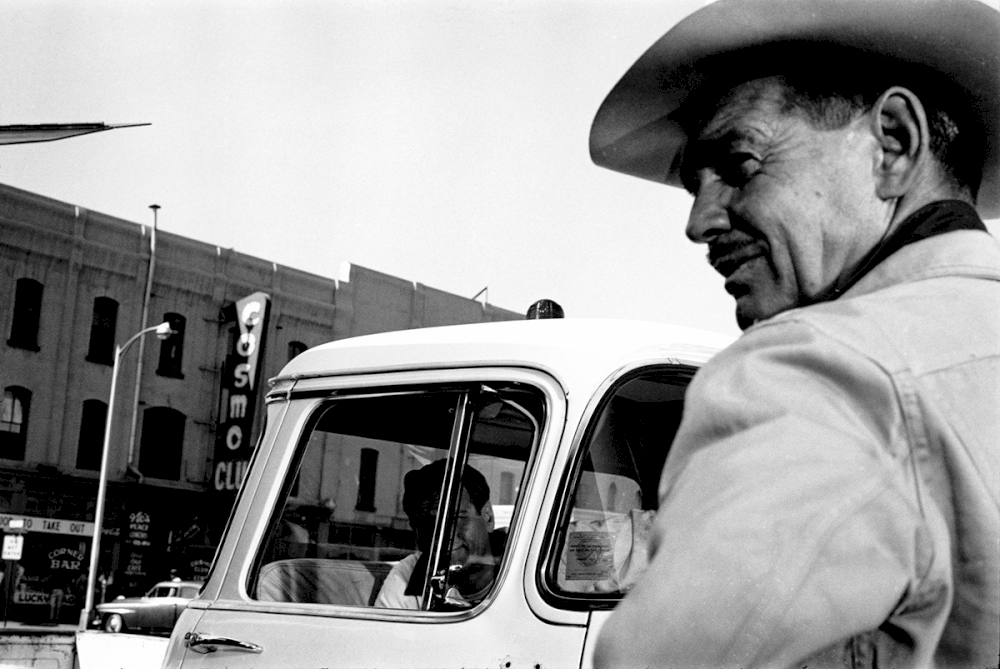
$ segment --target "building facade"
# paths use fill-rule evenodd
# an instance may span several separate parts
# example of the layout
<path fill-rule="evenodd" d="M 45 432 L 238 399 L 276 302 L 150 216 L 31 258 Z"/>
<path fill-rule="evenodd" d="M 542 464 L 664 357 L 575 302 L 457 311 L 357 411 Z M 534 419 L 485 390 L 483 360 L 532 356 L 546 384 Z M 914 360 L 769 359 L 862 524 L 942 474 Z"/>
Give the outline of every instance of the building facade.
<path fill-rule="evenodd" d="M 260 389 L 291 357 L 325 341 L 377 332 L 448 324 L 517 319 L 523 315 L 353 265 L 349 280 L 340 282 L 12 188 L 0 184 L 0 379 L 0 530 L 13 518 L 24 519 L 26 530 L 21 560 L 6 560 L 3 584 L 6 620 L 76 622 L 84 600 L 103 442 L 116 347 L 144 328 L 168 321 L 176 334 L 162 341 L 151 335 L 138 339 L 121 358 L 110 430 L 107 503 L 103 521 L 98 600 L 139 591 L 170 575 L 197 579 L 207 571 L 260 428 L 263 394 Z"/>

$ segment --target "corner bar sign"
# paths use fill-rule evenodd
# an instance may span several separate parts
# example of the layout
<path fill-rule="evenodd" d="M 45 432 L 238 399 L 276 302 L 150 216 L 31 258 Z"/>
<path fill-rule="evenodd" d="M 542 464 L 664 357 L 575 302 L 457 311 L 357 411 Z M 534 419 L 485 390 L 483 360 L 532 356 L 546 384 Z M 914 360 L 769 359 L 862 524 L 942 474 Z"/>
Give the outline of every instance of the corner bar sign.
<path fill-rule="evenodd" d="M 252 444 L 250 437 L 259 386 L 261 354 L 265 337 L 269 307 L 269 296 L 261 291 L 237 301 L 228 311 L 236 323 L 233 332 L 232 348 L 229 352 L 221 389 L 222 404 L 216 449 L 213 482 L 216 491 L 236 491 L 241 483 L 251 454 Z"/>

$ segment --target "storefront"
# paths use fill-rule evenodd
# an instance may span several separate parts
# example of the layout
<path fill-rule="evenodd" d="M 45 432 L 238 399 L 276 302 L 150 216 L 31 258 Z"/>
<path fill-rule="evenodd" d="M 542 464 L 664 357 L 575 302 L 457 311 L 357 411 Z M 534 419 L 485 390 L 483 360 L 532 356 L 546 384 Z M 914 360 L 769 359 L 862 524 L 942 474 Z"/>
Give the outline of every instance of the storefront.
<path fill-rule="evenodd" d="M 94 594 L 96 602 L 110 600 L 117 596 L 141 594 L 158 581 L 174 577 L 195 580 L 204 579 L 215 549 L 200 517 L 203 493 L 156 488 L 130 483 L 110 485 Z M 7 606 L 0 608 L 5 620 L 36 624 L 77 623 L 85 600 L 94 523 L 60 516 L 73 515 L 69 508 L 55 509 L 52 518 L 0 510 L 0 533 L 9 535 L 11 519 L 23 521 L 21 555 L 18 560 L 5 560 L 1 572 L 0 595 Z M 29 479 L 21 499 L 45 496 L 38 488 L 48 488 L 49 482 Z M 48 498 L 58 498 L 58 493 L 50 490 Z"/>
<path fill-rule="evenodd" d="M 18 561 L 5 561 L 3 593 L 8 597 L 7 620 L 35 623 L 71 623 L 77 620 L 85 597 L 90 546 L 94 523 L 60 519 L 0 514 L 0 526 L 6 535 L 11 519 L 22 519 L 24 527 L 21 557 Z"/>

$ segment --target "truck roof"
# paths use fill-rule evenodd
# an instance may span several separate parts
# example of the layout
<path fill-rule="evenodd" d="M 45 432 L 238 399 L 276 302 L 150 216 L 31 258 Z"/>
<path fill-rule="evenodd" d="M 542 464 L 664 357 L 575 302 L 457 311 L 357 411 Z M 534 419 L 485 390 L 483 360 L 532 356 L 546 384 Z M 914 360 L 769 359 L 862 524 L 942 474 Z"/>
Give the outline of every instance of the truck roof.
<path fill-rule="evenodd" d="M 434 327 L 374 334 L 338 340 L 309 349 L 289 362 L 272 383 L 282 380 L 370 372 L 473 366 L 522 366 L 546 370 L 558 377 L 587 370 L 605 373 L 617 364 L 637 357 L 702 363 L 734 340 L 732 336 L 691 328 L 651 322 L 603 319 L 551 319 L 515 321 Z"/>

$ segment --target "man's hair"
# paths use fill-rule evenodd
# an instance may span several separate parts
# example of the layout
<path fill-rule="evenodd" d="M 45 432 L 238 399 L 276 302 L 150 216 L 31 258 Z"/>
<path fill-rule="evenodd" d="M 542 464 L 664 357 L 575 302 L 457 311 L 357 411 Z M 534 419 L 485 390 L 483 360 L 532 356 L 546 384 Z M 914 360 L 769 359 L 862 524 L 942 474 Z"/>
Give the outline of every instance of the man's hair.
<path fill-rule="evenodd" d="M 935 71 L 915 66 L 901 66 L 897 63 L 871 55 L 828 45 L 819 46 L 790 43 L 779 45 L 744 59 L 746 66 L 740 70 L 719 64 L 716 73 L 705 77 L 705 85 L 692 96 L 692 106 L 679 119 L 689 131 L 703 127 L 736 86 L 755 79 L 772 79 L 781 86 L 784 113 L 800 112 L 815 129 L 839 130 L 859 116 L 871 110 L 882 93 L 895 84 L 910 90 L 921 100 L 928 118 L 930 151 L 938 163 L 945 183 L 955 195 L 975 202 L 985 161 L 985 130 L 974 102 L 951 82 Z M 729 64 L 740 59 L 730 57 Z"/>
<path fill-rule="evenodd" d="M 433 500 L 440 492 L 444 477 L 447 460 L 443 459 L 431 463 L 419 469 L 412 470 L 404 476 L 403 510 L 414 528 L 420 516 L 424 513 L 427 503 Z M 481 511 L 490 498 L 489 486 L 484 476 L 470 465 L 466 465 L 463 472 L 462 483 L 477 511 Z"/>
<path fill-rule="evenodd" d="M 969 142 L 973 134 L 962 131 L 948 111 L 937 106 L 934 95 L 921 95 L 919 89 L 913 91 L 924 105 L 929 127 L 929 146 L 931 153 L 937 160 L 947 184 L 953 191 L 974 201 L 982 175 L 982 160 L 977 160 L 976 154 L 981 152 L 984 142 Z M 890 85 L 867 95 L 860 93 L 849 95 L 828 90 L 824 91 L 810 82 L 791 82 L 779 76 L 784 100 L 783 112 L 801 111 L 815 128 L 830 130 L 841 129 L 858 116 L 871 110 L 877 99 Z"/>

